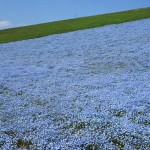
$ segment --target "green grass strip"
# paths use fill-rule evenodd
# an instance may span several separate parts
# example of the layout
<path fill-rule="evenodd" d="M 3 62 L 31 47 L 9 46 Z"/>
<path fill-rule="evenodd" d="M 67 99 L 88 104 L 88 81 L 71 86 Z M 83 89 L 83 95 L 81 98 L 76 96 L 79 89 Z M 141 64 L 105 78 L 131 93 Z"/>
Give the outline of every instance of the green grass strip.
<path fill-rule="evenodd" d="M 105 26 L 103 25 L 117 24 L 125 22 L 133 21 L 148 18 L 150 18 L 150 7 L 146 8 L 140 9 L 138 9 L 126 11 L 100 15 L 86 17 L 59 21 L 46 23 L 28 26 L 23 27 L 0 30 L 0 43 L 5 43 L 10 42 L 23 40 L 41 37 L 54 34 L 64 33 L 72 31 L 80 30 L 98 27 Z"/>

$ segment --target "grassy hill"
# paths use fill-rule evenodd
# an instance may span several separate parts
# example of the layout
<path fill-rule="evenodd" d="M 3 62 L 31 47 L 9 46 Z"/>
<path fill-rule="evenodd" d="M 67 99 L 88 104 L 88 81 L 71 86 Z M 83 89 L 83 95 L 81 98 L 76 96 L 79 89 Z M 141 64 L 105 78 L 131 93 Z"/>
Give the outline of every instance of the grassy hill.
<path fill-rule="evenodd" d="M 99 15 L 86 17 L 59 21 L 46 23 L 28 26 L 23 27 L 0 30 L 0 43 L 5 43 L 10 42 L 23 40 L 41 37 L 44 36 L 55 34 L 62 33 L 79 30 L 91 28 L 98 27 L 111 24 L 116 24 L 126 22 L 133 21 L 146 18 L 150 18 L 150 7 L 146 8 L 140 9 L 126 11 L 113 13 L 109 14 Z"/>

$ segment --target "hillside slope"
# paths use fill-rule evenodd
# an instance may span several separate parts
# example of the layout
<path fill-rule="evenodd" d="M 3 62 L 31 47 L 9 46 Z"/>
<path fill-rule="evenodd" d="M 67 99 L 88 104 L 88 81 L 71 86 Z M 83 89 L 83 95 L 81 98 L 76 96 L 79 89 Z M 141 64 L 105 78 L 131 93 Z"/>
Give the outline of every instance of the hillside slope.
<path fill-rule="evenodd" d="M 150 19 L 143 19 L 143 20 L 79 31 L 48 36 L 34 39 L 2 44 L 0 44 L 0 138 L 0 149 L 3 150 L 32 149 L 46 150 L 50 149 L 55 150 L 109 150 L 150 150 L 150 144 L 149 140 L 150 134 L 150 117 L 150 45 L 149 41 L 150 37 Z"/>
<path fill-rule="evenodd" d="M 127 11 L 114 13 L 101 15 L 73 19 L 60 21 L 53 22 L 35 25 L 28 26 L 24 27 L 8 29 L 4 30 L 0 30 L 0 43 L 4 43 L 22 40 L 36 38 L 49 35 L 55 34 L 62 33 L 79 30 L 91 28 L 98 27 L 111 24 L 116 24 L 126 22 L 133 21 L 146 18 L 150 18 L 150 7 L 148 8 L 140 9 Z"/>

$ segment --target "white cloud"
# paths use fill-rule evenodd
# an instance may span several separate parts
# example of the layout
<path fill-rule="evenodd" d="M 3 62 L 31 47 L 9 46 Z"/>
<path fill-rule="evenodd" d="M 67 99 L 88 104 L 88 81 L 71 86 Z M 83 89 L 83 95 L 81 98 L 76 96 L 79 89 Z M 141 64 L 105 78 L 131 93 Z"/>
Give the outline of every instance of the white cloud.
<path fill-rule="evenodd" d="M 28 26 L 31 24 L 24 23 L 20 23 L 19 25 L 18 23 L 18 27 L 21 26 L 19 27 Z"/>
<path fill-rule="evenodd" d="M 11 26 L 13 24 L 9 21 L 0 21 L 0 28 L 6 28 Z"/>

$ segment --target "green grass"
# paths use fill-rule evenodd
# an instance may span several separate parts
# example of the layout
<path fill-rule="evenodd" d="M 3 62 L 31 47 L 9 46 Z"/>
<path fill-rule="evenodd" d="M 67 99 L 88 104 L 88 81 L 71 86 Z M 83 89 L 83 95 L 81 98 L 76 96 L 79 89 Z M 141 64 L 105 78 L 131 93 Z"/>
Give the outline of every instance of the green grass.
<path fill-rule="evenodd" d="M 116 24 L 126 22 L 138 20 L 148 18 L 150 18 L 150 7 L 146 8 L 140 9 L 126 11 L 122 12 L 118 12 L 109 14 L 99 15 L 86 17 L 59 21 L 47 23 L 40 24 L 23 27 L 0 30 L 0 43 L 5 43 L 10 42 L 23 40 L 41 37 L 54 34 L 64 33 L 72 31 L 80 30 L 85 29 L 99 27 L 106 25 L 112 24 Z"/>

